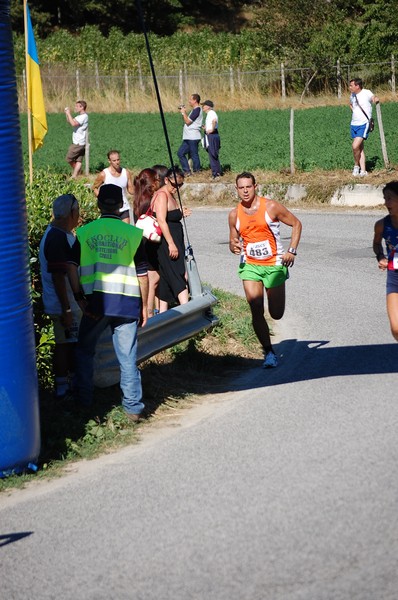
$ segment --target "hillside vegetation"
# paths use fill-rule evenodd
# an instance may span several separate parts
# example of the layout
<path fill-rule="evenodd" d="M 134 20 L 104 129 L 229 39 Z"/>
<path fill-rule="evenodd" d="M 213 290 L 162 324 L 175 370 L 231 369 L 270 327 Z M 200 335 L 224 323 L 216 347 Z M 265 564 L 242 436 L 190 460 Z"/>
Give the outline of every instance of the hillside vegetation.
<path fill-rule="evenodd" d="M 321 0 L 315 3 L 311 0 L 260 0 L 246 3 L 233 0 L 184 0 L 148 0 L 142 2 L 154 56 L 159 70 L 165 72 L 180 68 L 185 62 L 192 68 L 219 70 L 232 66 L 244 70 L 257 70 L 279 65 L 282 60 L 290 67 L 304 67 L 322 81 L 322 75 L 330 73 L 338 58 L 344 64 L 389 61 L 393 53 L 398 54 L 398 13 L 395 0 L 360 0 L 354 3 L 347 0 Z M 108 0 L 85 3 L 75 1 L 37 1 L 32 7 L 32 20 L 36 26 L 39 56 L 42 63 L 93 67 L 96 62 L 101 70 L 111 72 L 118 69 L 136 69 L 139 61 L 143 70 L 149 72 L 144 42 L 134 0 Z M 15 53 L 19 72 L 23 69 L 21 2 L 13 0 L 12 11 L 15 34 Z"/>

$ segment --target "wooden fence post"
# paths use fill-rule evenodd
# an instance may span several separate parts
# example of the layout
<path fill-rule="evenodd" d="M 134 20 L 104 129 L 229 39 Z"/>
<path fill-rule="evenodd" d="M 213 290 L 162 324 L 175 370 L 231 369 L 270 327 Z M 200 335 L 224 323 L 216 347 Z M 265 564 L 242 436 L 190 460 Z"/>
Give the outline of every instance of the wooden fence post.
<path fill-rule="evenodd" d="M 76 93 L 78 100 L 80 97 L 80 76 L 79 69 L 76 69 Z"/>
<path fill-rule="evenodd" d="M 380 138 L 382 150 L 383 158 L 385 166 L 385 168 L 389 168 L 389 162 L 388 158 L 386 145 L 383 125 L 382 121 L 381 108 L 379 103 L 377 104 L 376 105 L 376 110 L 379 129 Z"/>
<path fill-rule="evenodd" d="M 179 90 L 180 102 L 181 106 L 184 102 L 183 87 L 183 72 L 181 68 L 180 67 L 179 74 Z"/>
<path fill-rule="evenodd" d="M 338 99 L 341 99 L 342 95 L 341 78 L 340 60 L 338 58 L 337 61 L 337 66 L 336 64 L 337 72 L 337 95 Z"/>
<path fill-rule="evenodd" d="M 90 153 L 89 131 L 88 127 L 86 132 L 85 149 L 85 175 L 88 176 L 89 174 Z"/>
<path fill-rule="evenodd" d="M 138 70 L 139 86 L 141 91 L 144 92 L 145 90 L 145 88 L 143 80 L 141 65 L 141 63 L 139 60 L 137 64 Z"/>
<path fill-rule="evenodd" d="M 125 94 L 126 110 L 129 111 L 130 111 L 130 105 L 129 90 L 129 86 L 128 71 L 126 68 L 124 72 L 125 78 Z"/>
<path fill-rule="evenodd" d="M 292 107 L 290 114 L 290 170 L 291 174 L 295 174 L 295 169 L 294 148 L 294 110 Z"/>
<path fill-rule="evenodd" d="M 231 65 L 229 69 L 230 88 L 230 92 L 233 97 L 235 89 L 234 81 L 234 77 L 233 68 Z"/>
<path fill-rule="evenodd" d="M 99 72 L 98 63 L 99 62 L 95 61 L 95 71 L 96 89 L 99 90 L 100 88 L 100 81 Z"/>
<path fill-rule="evenodd" d="M 282 100 L 285 100 L 286 98 L 286 91 L 285 78 L 285 74 L 284 63 L 281 63 L 281 92 Z"/>

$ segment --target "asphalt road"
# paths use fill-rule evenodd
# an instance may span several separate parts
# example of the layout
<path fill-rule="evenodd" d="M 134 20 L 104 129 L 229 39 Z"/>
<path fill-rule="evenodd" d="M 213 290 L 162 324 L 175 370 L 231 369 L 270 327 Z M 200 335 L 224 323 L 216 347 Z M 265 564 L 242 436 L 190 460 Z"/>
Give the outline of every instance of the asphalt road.
<path fill-rule="evenodd" d="M 263 371 L 255 360 L 252 368 L 175 423 L 144 438 L 138 446 L 86 464 L 60 480 L 0 498 L 0 591 L 3 599 L 190 600 L 389 600 L 398 599 L 398 454 L 397 445 L 398 403 L 397 392 L 398 346 L 390 335 L 385 308 L 385 275 L 378 271 L 371 248 L 373 225 L 380 213 L 313 213 L 296 211 L 304 226 L 297 261 L 287 285 L 287 307 L 284 319 L 278 323 L 276 350 L 281 359 L 278 369 Z M 241 285 L 236 275 L 236 258 L 228 252 L 227 210 L 196 210 L 187 223 L 202 281 L 241 294 Z"/>

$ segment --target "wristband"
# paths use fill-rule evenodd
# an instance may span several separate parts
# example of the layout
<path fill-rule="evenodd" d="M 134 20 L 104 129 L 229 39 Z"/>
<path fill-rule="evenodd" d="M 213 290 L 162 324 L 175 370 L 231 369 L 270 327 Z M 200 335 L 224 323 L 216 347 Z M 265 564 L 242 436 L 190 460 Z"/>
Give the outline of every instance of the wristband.
<path fill-rule="evenodd" d="M 289 247 L 288 252 L 289 253 L 293 254 L 295 257 L 297 254 L 296 248 L 292 247 Z"/>
<path fill-rule="evenodd" d="M 66 309 L 63 311 L 66 313 L 71 313 L 72 311 L 72 309 L 70 307 Z"/>

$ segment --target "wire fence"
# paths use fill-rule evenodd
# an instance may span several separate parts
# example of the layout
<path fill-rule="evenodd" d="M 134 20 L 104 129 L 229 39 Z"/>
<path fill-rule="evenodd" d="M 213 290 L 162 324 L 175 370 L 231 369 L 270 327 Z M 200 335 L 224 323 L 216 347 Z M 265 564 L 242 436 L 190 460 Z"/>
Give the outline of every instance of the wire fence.
<path fill-rule="evenodd" d="M 274 68 L 252 71 L 242 70 L 231 67 L 227 70 L 216 72 L 193 70 L 188 70 L 186 66 L 168 74 L 157 73 L 159 86 L 164 94 L 182 101 L 193 91 L 205 90 L 206 97 L 219 97 L 224 95 L 231 99 L 240 96 L 249 96 L 254 93 L 264 96 L 279 96 L 282 100 L 294 96 L 329 94 L 340 98 L 348 92 L 348 83 L 353 76 L 362 78 L 366 86 L 374 91 L 383 89 L 396 95 L 395 72 L 395 59 L 393 55 L 389 61 L 369 63 L 341 64 L 339 60 L 335 64 L 320 68 L 308 67 L 289 67 L 282 63 Z M 97 96 L 118 98 L 126 111 L 135 110 L 140 98 L 156 98 L 151 76 L 142 73 L 140 63 L 135 73 L 126 69 L 103 75 L 97 62 L 92 68 L 75 69 L 68 65 L 57 64 L 41 65 L 41 72 L 44 94 L 48 102 L 62 102 L 64 98 L 87 98 Z M 18 78 L 20 105 L 20 110 L 26 110 L 26 78 L 25 71 Z"/>

